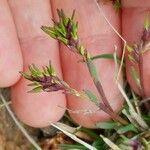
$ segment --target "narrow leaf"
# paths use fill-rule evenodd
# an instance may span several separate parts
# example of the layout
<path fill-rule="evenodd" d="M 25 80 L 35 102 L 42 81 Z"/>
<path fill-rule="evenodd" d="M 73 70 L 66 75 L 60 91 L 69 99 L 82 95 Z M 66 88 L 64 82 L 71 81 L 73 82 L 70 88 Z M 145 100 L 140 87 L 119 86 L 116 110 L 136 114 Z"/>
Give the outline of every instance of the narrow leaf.
<path fill-rule="evenodd" d="M 89 70 L 90 73 L 92 78 L 93 78 L 93 80 L 96 84 L 98 82 L 98 78 L 96 68 L 91 59 L 88 59 L 86 63 L 87 63 Z"/>
<path fill-rule="evenodd" d="M 30 91 L 27 92 L 29 93 L 37 93 L 41 91 L 41 89 L 42 91 L 41 86 L 37 86 L 39 87 L 36 87 Z"/>
<path fill-rule="evenodd" d="M 114 58 L 113 54 L 109 53 L 105 53 L 107 54 L 102 54 L 90 57 L 91 60 L 103 59 L 107 59 L 114 60 Z M 121 61 L 119 57 L 117 55 L 117 62 L 119 65 Z M 84 62 L 84 60 L 79 60 L 79 62 Z"/>
<path fill-rule="evenodd" d="M 129 124 L 129 125 L 121 127 L 119 127 L 118 132 L 119 134 L 123 134 L 127 132 L 132 131 L 138 133 L 137 129 L 131 124 Z"/>
<path fill-rule="evenodd" d="M 112 59 L 113 60 L 114 59 L 113 54 L 109 53 L 111 54 L 107 53 L 109 54 L 102 54 L 91 57 L 92 60 L 101 58 L 108 59 Z M 118 57 L 118 59 L 119 59 L 119 58 Z"/>
<path fill-rule="evenodd" d="M 95 132 L 93 130 L 81 127 L 81 128 L 78 129 L 78 131 L 81 131 L 85 133 L 91 137 L 96 140 L 100 140 L 101 139 L 99 135 Z"/>
<path fill-rule="evenodd" d="M 149 28 L 149 24 L 148 15 L 146 15 L 144 19 L 144 29 L 148 30 Z"/>
<path fill-rule="evenodd" d="M 107 138 L 102 135 L 100 135 L 106 144 L 113 150 L 121 150 L 117 145 Z"/>
<path fill-rule="evenodd" d="M 131 53 L 133 49 L 133 48 L 128 45 L 126 45 L 126 47 L 129 53 Z"/>
<path fill-rule="evenodd" d="M 58 39 L 58 40 L 66 45 L 68 44 L 68 40 L 67 39 L 60 36 L 56 38 Z"/>
<path fill-rule="evenodd" d="M 28 80 L 32 80 L 31 76 L 29 75 L 27 74 L 29 73 L 20 72 L 23 77 Z"/>
<path fill-rule="evenodd" d="M 71 17 L 71 20 L 74 20 L 75 15 L 75 11 L 74 9 Z"/>
<path fill-rule="evenodd" d="M 51 37 L 55 39 L 57 38 L 56 35 L 56 31 L 55 33 L 54 28 L 49 27 L 45 26 L 41 26 L 41 29 L 47 34 Z"/>
<path fill-rule="evenodd" d="M 108 147 L 101 137 L 99 135 L 99 140 L 94 141 L 92 144 L 92 146 L 93 146 L 99 150 L 107 150 L 108 148 Z"/>
<path fill-rule="evenodd" d="M 96 103 L 97 101 L 97 97 L 89 90 L 84 90 L 84 92 L 92 102 Z"/>
<path fill-rule="evenodd" d="M 87 148 L 81 145 L 74 144 L 70 145 L 72 144 L 61 144 L 58 146 L 62 149 L 60 150 L 89 150 Z"/>
<path fill-rule="evenodd" d="M 138 75 L 134 67 L 132 65 L 131 68 L 131 74 L 134 80 L 138 87 L 142 86 L 140 84 L 140 80 Z"/>
<path fill-rule="evenodd" d="M 39 83 L 38 82 L 35 82 L 28 84 L 28 86 L 39 86 Z"/>
<path fill-rule="evenodd" d="M 98 128 L 103 129 L 113 129 L 118 126 L 118 123 L 114 122 L 97 122 L 95 126 Z"/>

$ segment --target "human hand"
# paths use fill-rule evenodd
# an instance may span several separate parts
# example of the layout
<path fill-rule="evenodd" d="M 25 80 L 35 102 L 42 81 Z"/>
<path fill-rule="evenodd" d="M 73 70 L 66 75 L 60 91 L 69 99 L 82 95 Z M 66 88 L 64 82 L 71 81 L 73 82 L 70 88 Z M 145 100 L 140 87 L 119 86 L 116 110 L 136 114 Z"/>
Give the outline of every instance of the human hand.
<path fill-rule="evenodd" d="M 9 0 L 8 2 L 10 6 L 17 30 L 17 34 L 14 25 L 13 20 L 8 7 L 8 4 L 3 0 L 3 4 L 0 8 L 6 14 L 3 27 L 2 31 L 8 40 L 3 40 L 4 37 L 2 37 L 3 44 L 1 46 L 2 57 L 4 61 L 9 60 L 14 60 L 12 61 L 8 61 L 5 65 L 1 63 L 2 72 L 4 76 L 0 82 L 1 86 L 9 86 L 16 82 L 19 77 L 18 72 L 21 71 L 22 61 L 21 53 L 22 53 L 24 70 L 26 70 L 29 64 L 33 63 L 39 66 L 43 66 L 47 65 L 50 59 L 58 72 L 59 76 L 62 76 L 62 72 L 65 81 L 74 88 L 78 90 L 89 89 L 93 91 L 97 94 L 96 90 L 86 68 L 83 64 L 76 62 L 79 58 L 75 56 L 71 52 L 67 52 L 65 47 L 61 45 L 59 48 L 58 42 L 46 36 L 40 29 L 41 25 L 47 25 L 52 24 L 51 20 L 52 16 L 56 19 L 56 8 L 63 8 L 67 15 L 71 15 L 73 9 L 76 9 L 77 19 L 79 22 L 79 34 L 85 46 L 92 54 L 109 53 L 114 53 L 114 45 L 116 45 L 118 54 L 120 55 L 122 50 L 121 47 L 121 40 L 110 27 L 105 20 L 98 9 L 95 2 L 92 0 L 73 1 L 68 0 L 62 1 L 58 0 L 44 1 L 40 0 L 24 1 L 15 0 L 17 1 Z M 32 94 L 26 92 L 30 89 L 27 87 L 28 81 L 21 79 L 16 85 L 12 87 L 12 101 L 13 107 L 18 117 L 27 124 L 36 127 L 41 127 L 49 125 L 52 122 L 58 121 L 62 116 L 65 110 L 57 106 L 66 107 L 73 110 L 86 109 L 96 109 L 95 105 L 88 101 L 71 96 L 67 96 L 67 107 L 66 104 L 66 99 L 64 95 L 59 92 Z M 134 1 L 133 5 L 130 1 L 123 1 L 124 6 L 121 20 L 121 14 L 115 12 L 110 3 L 103 5 L 103 10 L 111 24 L 119 31 L 121 31 L 121 25 L 125 39 L 131 43 L 139 40 L 140 36 L 136 36 L 142 31 L 143 19 L 145 14 L 144 10 L 137 20 L 134 19 L 141 10 L 137 9 L 140 3 Z M 122 105 L 123 99 L 120 95 L 114 80 L 114 74 L 115 70 L 113 61 L 108 60 L 97 60 L 96 65 L 105 93 L 108 98 L 111 105 L 115 111 L 118 111 Z M 102 121 L 108 119 L 108 115 L 101 111 L 100 112 L 88 115 L 78 114 L 71 114 L 74 120 L 83 126 L 90 127 L 98 121 Z M 134 3 L 138 4 L 137 7 L 134 11 L 130 7 L 135 5 Z M 146 9 L 144 5 L 142 9 Z M 137 24 L 133 26 L 133 22 Z M 133 81 L 130 82 L 133 86 Z M 7 34 L 8 28 L 10 30 Z M 120 24 L 122 19 L 122 25 Z M 134 28 L 130 27 L 134 26 Z"/>

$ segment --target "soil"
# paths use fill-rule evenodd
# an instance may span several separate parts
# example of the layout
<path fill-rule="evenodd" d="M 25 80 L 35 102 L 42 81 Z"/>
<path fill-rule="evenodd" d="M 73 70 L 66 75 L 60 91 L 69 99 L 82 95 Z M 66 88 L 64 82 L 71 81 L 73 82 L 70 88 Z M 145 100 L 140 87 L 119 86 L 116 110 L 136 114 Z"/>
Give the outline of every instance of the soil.
<path fill-rule="evenodd" d="M 35 150 L 28 140 L 26 138 L 18 128 L 10 116 L 5 108 L 5 107 L 0 107 L 0 146 L 0 150 Z M 40 146 L 43 150 L 61 150 L 57 147 L 59 147 L 59 144 L 63 144 L 72 143 L 73 141 L 71 140 L 62 133 L 52 127 L 48 127 L 43 129 L 35 129 L 22 124 L 22 125 L 28 132 L 31 136 Z M 10 90 L 8 89 L 2 89 L 2 93 L 6 100 L 9 101 L 10 99 Z M 2 102 L 0 100 L 0 106 L 2 105 Z"/>
<path fill-rule="evenodd" d="M 21 132 L 16 126 L 10 116 L 5 108 L 6 107 L 1 107 L 0 110 L 0 150 L 26 150 L 30 149 L 31 145 L 30 144 L 27 140 L 26 137 L 25 139 Z M 2 92 L 6 99 L 7 100 L 9 101 L 10 94 L 9 93 L 9 89 L 3 89 Z M 1 102 L 0 104 L 2 104 Z"/>

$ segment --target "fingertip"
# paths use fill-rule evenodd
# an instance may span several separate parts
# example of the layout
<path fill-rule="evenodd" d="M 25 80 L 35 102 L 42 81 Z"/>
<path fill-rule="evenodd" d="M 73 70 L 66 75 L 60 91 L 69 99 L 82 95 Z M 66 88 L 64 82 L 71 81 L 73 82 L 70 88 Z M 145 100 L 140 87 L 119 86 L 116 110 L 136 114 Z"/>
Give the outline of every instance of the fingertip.
<path fill-rule="evenodd" d="M 0 87 L 9 87 L 15 84 L 20 78 L 20 73 L 18 72 L 22 71 L 23 67 L 22 56 L 21 57 L 21 52 L 19 52 L 15 55 L 11 55 L 11 57 L 9 53 L 5 58 L 5 56 L 1 59 L 0 70 L 1 74 L 0 83 Z"/>
<path fill-rule="evenodd" d="M 13 13 L 19 39 L 20 39 L 20 45 L 22 50 L 24 63 L 23 62 L 24 67 L 24 71 L 26 71 L 29 65 L 34 63 L 38 67 L 42 68 L 42 66 L 46 66 L 51 59 L 52 61 L 52 65 L 57 69 L 58 77 L 62 78 L 61 67 L 59 58 L 59 54 L 58 43 L 52 39 L 48 39 L 47 35 L 42 32 L 39 26 L 43 25 L 54 24 L 51 20 L 52 15 L 50 1 L 48 0 L 42 1 L 44 0 L 37 0 L 29 1 L 31 0 L 23 1 L 16 1 L 10 0 L 9 3 L 11 9 Z M 44 127 L 49 125 L 50 123 L 58 121 L 63 115 L 65 110 L 61 109 L 66 107 L 66 100 L 64 95 L 59 92 L 54 92 L 26 93 L 31 90 L 27 85 L 28 81 L 22 78 L 17 84 L 12 87 L 12 96 L 11 94 L 13 108 L 18 118 L 26 124 L 35 127 Z M 60 106 L 63 108 L 58 107 Z"/>
<path fill-rule="evenodd" d="M 122 5 L 123 6 L 122 11 L 122 33 L 124 37 L 127 41 L 130 46 L 141 44 L 141 38 L 143 33 L 144 27 L 144 20 L 148 12 L 148 11 L 150 4 L 148 0 L 145 0 L 143 4 L 142 2 L 144 1 L 140 0 L 138 2 L 135 0 L 132 1 L 132 2 L 128 0 L 123 0 Z M 131 72 L 132 67 L 134 68 L 140 79 L 140 69 L 138 65 L 138 63 L 134 63 L 129 59 L 128 54 L 127 52 L 126 55 L 127 56 L 125 60 L 126 64 L 126 73 L 128 81 L 131 87 L 136 94 L 141 95 L 141 91 L 134 78 L 132 73 Z M 144 90 L 144 95 L 149 98 L 150 94 L 149 86 L 150 82 L 149 78 L 150 70 L 149 63 L 150 54 L 148 50 L 147 52 L 143 54 L 143 67 L 142 71 L 143 81 L 139 81 L 143 84 Z"/>
<path fill-rule="evenodd" d="M 19 44 L 15 27 L 11 13 L 8 5 L 6 0 L 5 2 L 4 0 L 2 2 L 1 0 L 0 11 L 4 13 L 0 13 L 0 53 L 0 87 L 8 87 L 14 84 L 19 80 L 20 76 L 19 71 L 22 71 L 22 67 L 23 65 L 22 60 L 22 56 Z"/>
<path fill-rule="evenodd" d="M 79 29 L 79 34 L 82 41 L 88 51 L 93 55 L 109 53 L 114 53 L 114 45 L 117 45 L 117 53 L 121 55 L 121 43 L 119 38 L 116 34 L 108 24 L 102 14 L 99 10 L 97 6 L 93 1 L 89 0 L 78 1 L 76 2 L 72 0 L 66 0 L 65 6 L 63 1 L 56 0 L 52 0 L 53 9 L 59 8 L 63 8 L 68 16 L 72 11 L 75 8 L 77 11 L 76 17 L 80 24 Z M 66 47 L 61 45 L 60 50 L 61 48 L 61 61 L 63 65 L 63 73 L 65 81 L 72 87 L 81 92 L 83 89 L 87 89 L 93 92 L 97 97 L 99 94 L 94 85 L 91 77 L 87 68 L 83 64 L 75 63 L 78 61 L 78 57 L 74 56 L 76 54 L 70 53 L 72 52 L 67 52 Z M 123 99 L 119 92 L 114 80 L 114 75 L 116 70 L 114 62 L 110 60 L 101 59 L 101 60 L 94 61 L 95 65 L 97 69 L 97 73 L 103 86 L 104 92 L 108 100 L 114 111 L 119 111 L 123 104 Z M 74 121 L 83 126 L 93 128 L 96 122 L 101 121 L 101 122 L 110 119 L 108 115 L 102 111 L 98 111 L 91 114 L 85 115 L 82 113 L 71 113 L 71 117 L 72 117 Z M 97 106 L 88 100 L 84 100 L 73 97 L 68 96 L 67 100 L 67 104 L 68 108 L 75 111 L 82 110 L 88 110 L 86 109 L 92 110 L 92 109 L 96 110 Z M 113 27 L 119 31 L 120 31 L 120 14 L 115 12 L 112 7 L 111 3 L 107 4 L 109 5 L 105 5 L 102 9 L 106 15 Z M 57 19 L 56 11 L 54 11 L 54 18 Z M 98 97 L 98 100 L 102 102 L 101 97 Z M 120 84 L 122 84 L 122 76 L 120 79 Z M 88 13 L 88 19 L 86 18 Z M 69 63 L 67 62 L 69 58 Z M 84 5 L 84 10 L 83 8 Z"/>
<path fill-rule="evenodd" d="M 74 110 L 74 113 L 71 112 L 69 113 L 71 117 L 74 121 L 75 122 L 80 125 L 87 128 L 91 128 L 95 129 L 97 128 L 96 124 L 99 122 L 105 122 L 110 120 L 111 119 L 112 119 L 107 113 L 99 109 L 98 108 L 94 103 L 88 100 L 82 100 L 78 98 L 69 97 L 68 104 L 69 109 Z M 118 113 L 122 106 L 124 102 L 122 97 L 120 96 L 119 96 L 112 102 L 111 103 L 111 107 L 113 108 L 114 112 Z M 72 102 L 73 100 L 73 104 Z"/>
<path fill-rule="evenodd" d="M 30 126 L 38 128 L 41 127 L 45 127 L 51 124 L 52 123 L 57 122 L 63 115 L 65 111 L 65 109 L 66 105 L 65 96 L 61 94 L 63 93 L 58 92 L 54 92 L 48 93 L 49 92 L 33 93 L 28 93 L 29 90 L 31 90 L 28 86 L 27 88 L 28 81 L 24 80 L 26 79 L 21 79 L 16 85 L 12 87 L 11 91 L 12 107 L 16 114 L 19 119 L 24 123 Z"/>

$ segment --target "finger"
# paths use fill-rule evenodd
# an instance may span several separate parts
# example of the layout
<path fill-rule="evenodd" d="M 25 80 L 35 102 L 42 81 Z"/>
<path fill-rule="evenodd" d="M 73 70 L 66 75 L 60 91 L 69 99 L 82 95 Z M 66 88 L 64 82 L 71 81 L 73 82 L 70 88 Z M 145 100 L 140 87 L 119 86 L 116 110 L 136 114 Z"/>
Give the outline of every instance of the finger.
<path fill-rule="evenodd" d="M 51 60 L 56 69 L 57 67 L 58 75 L 61 76 L 61 69 L 59 59 L 58 43 L 55 41 L 46 37 L 40 29 L 41 25 L 45 25 L 52 24 L 51 20 L 52 16 L 51 12 L 51 8 L 49 0 L 31 0 L 33 1 L 28 0 L 24 1 L 16 0 L 10 0 L 9 3 L 11 8 L 14 15 L 15 23 L 17 28 L 24 59 L 24 65 L 25 71 L 29 64 L 33 63 L 38 66 L 48 65 L 49 60 Z M 30 90 L 27 86 L 28 82 L 22 78 L 19 83 L 12 88 L 12 99 L 13 107 L 18 117 L 25 123 L 31 126 L 37 127 L 41 127 L 49 125 L 50 123 L 58 121 L 62 116 L 64 114 L 64 110 L 57 106 L 65 107 L 65 96 L 58 92 L 48 93 L 30 94 L 26 92 Z"/>
<path fill-rule="evenodd" d="M 144 26 L 144 19 L 148 12 L 150 7 L 150 2 L 147 0 L 144 1 L 144 4 L 142 0 L 137 1 L 135 0 L 131 1 L 127 0 L 125 1 L 123 1 L 122 18 L 122 27 L 123 35 L 126 39 L 129 45 L 137 44 L 141 41 L 141 37 L 143 32 Z M 143 78 L 144 92 L 146 97 L 149 97 L 150 95 L 149 85 L 150 83 L 149 77 L 150 73 L 150 68 L 149 63 L 150 63 L 149 59 L 150 57 L 150 53 L 148 50 L 143 56 Z M 127 77 L 130 84 L 136 93 L 140 95 L 140 92 L 133 77 L 131 73 L 131 66 L 134 66 L 138 73 L 137 65 L 134 65 L 129 59 L 129 57 L 126 57 L 126 65 Z"/>
<path fill-rule="evenodd" d="M 22 69 L 22 57 L 18 40 L 14 24 L 10 11 L 9 7 L 6 0 L 0 0 L 0 40 L 0 71 L 1 75 L 0 82 L 0 87 L 7 87 L 12 85 L 17 82 L 20 76 L 19 71 L 23 70 Z"/>
<path fill-rule="evenodd" d="M 120 40 L 108 25 L 103 17 L 100 13 L 96 5 L 96 3 L 92 0 L 86 0 L 78 1 L 68 0 L 62 1 L 56 0 L 52 0 L 54 15 L 56 19 L 56 13 L 55 8 L 63 8 L 67 15 L 71 15 L 73 9 L 77 10 L 76 11 L 77 20 L 79 21 L 79 32 L 81 39 L 88 51 L 90 51 L 92 55 L 100 54 L 105 53 L 114 53 L 114 45 L 116 45 L 118 49 L 118 53 L 120 53 Z M 64 79 L 74 88 L 80 91 L 84 89 L 88 89 L 92 91 L 98 95 L 97 91 L 93 84 L 92 80 L 86 67 L 85 64 L 77 63 L 80 58 L 74 54 L 68 51 L 65 47 L 61 45 L 60 50 L 61 58 L 62 62 Z M 115 84 L 114 79 L 115 70 L 113 61 L 107 60 L 96 60 L 95 63 L 98 70 L 98 73 L 106 95 L 111 105 L 115 111 L 118 111 L 122 105 L 123 101 L 119 94 L 118 90 Z M 99 121 L 103 121 L 109 118 L 107 114 L 101 111 L 91 114 L 87 114 L 89 115 L 70 113 L 70 114 L 75 121 L 81 125 L 87 127 L 93 127 L 95 123 Z M 97 109 L 95 105 L 91 102 L 87 100 L 82 100 L 76 97 L 68 96 L 68 105 L 69 109 L 76 110 L 86 110 L 88 109 L 93 110 Z M 120 21 L 119 20 L 119 15 L 113 10 L 112 6 L 109 2 L 108 4 L 103 6 L 103 9 L 112 25 L 119 30 Z"/>

